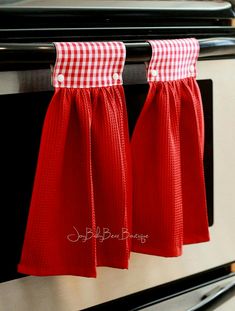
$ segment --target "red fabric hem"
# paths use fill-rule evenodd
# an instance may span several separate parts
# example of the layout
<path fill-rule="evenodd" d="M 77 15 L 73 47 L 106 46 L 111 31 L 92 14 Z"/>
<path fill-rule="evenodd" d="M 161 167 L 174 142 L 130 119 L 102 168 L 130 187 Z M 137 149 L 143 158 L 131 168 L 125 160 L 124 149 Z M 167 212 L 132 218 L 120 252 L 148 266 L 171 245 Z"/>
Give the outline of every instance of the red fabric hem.
<path fill-rule="evenodd" d="M 132 248 L 132 252 L 141 253 L 149 255 L 153 255 L 163 257 L 177 257 L 182 255 L 182 248 L 180 247 L 173 249 L 160 249 L 148 247 L 138 246 L 136 246 Z"/>
<path fill-rule="evenodd" d="M 186 239 L 185 238 L 183 244 L 186 245 L 196 244 L 203 243 L 210 241 L 210 236 L 206 237 L 204 236 L 200 236 L 202 237 L 193 237 L 195 238 L 191 237 Z"/>
<path fill-rule="evenodd" d="M 80 267 L 57 267 L 59 266 L 53 267 L 46 267 L 38 266 L 36 267 L 22 264 L 18 264 L 17 268 L 17 272 L 34 276 L 43 276 L 64 275 L 72 275 L 86 277 L 91 277 L 95 278 L 97 275 L 96 270 L 89 269 L 85 270 L 84 267 L 78 268 Z"/>

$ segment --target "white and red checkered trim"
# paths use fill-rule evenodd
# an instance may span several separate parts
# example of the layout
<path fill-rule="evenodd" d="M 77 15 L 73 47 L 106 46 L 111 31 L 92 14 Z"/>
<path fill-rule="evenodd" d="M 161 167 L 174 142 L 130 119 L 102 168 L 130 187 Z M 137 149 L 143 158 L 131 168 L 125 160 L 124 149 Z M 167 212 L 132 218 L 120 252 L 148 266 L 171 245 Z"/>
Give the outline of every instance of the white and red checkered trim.
<path fill-rule="evenodd" d="M 101 87 L 117 85 L 121 85 L 123 83 L 122 76 L 126 55 L 126 51 L 124 43 L 120 42 L 55 42 L 54 44 L 56 48 L 56 62 L 53 71 L 52 78 L 53 86 L 63 88 L 80 88 Z"/>
<path fill-rule="evenodd" d="M 199 43 L 196 39 L 192 38 L 187 39 L 161 40 L 151 40 L 147 41 L 151 44 L 152 50 L 152 56 L 150 61 L 148 65 L 147 74 L 147 78 L 148 82 L 161 81 L 170 81 L 182 79 L 190 77 L 196 77 L 196 64 L 198 57 L 200 48 Z"/>

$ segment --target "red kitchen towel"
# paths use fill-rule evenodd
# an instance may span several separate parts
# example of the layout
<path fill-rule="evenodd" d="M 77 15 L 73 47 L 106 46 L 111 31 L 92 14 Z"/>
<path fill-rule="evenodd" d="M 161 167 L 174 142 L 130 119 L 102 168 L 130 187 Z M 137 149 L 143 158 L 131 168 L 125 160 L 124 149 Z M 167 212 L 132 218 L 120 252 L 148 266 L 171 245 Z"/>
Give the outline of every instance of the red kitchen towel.
<path fill-rule="evenodd" d="M 136 252 L 169 257 L 182 255 L 182 244 L 203 242 L 209 240 L 205 187 L 203 167 L 204 127 L 202 103 L 199 89 L 196 80 L 196 63 L 199 51 L 199 42 L 195 39 L 178 39 L 174 40 L 163 40 L 149 41 L 152 47 L 152 57 L 147 70 L 147 76 L 149 84 L 149 91 L 142 111 L 136 125 L 131 142 L 133 169 L 133 232 L 149 235 L 144 244 L 139 239 L 132 239 L 132 250 Z"/>
<path fill-rule="evenodd" d="M 209 241 L 205 188 L 203 169 L 204 127 L 202 104 L 199 90 L 196 80 L 196 63 L 199 51 L 199 45 L 196 39 L 167 40 L 149 41 L 152 48 L 152 57 L 147 69 L 149 88 L 143 109 L 138 120 L 131 140 L 129 140 L 125 97 L 122 85 L 122 75 L 125 59 L 125 45 L 120 42 L 105 42 L 55 43 L 57 56 L 52 78 L 55 91 L 45 118 L 31 203 L 21 258 L 18 268 L 19 272 L 34 275 L 47 275 L 70 274 L 91 277 L 96 277 L 96 266 L 107 266 L 119 268 L 127 268 L 130 251 L 162 256 L 180 256 L 183 244 Z"/>
<path fill-rule="evenodd" d="M 127 122 L 127 116 L 122 85 L 122 73 L 125 60 L 125 45 L 120 42 L 83 42 L 75 43 L 70 43 L 55 43 L 57 54 L 56 62 L 53 73 L 53 84 L 56 89 L 48 109 L 44 124 L 30 209 L 23 247 L 21 260 L 18 266 L 18 271 L 26 274 L 37 275 L 47 275 L 70 274 L 91 277 L 96 277 L 96 266 L 108 266 L 127 269 L 130 250 L 130 238 L 122 239 L 118 237 L 122 228 L 129 230 L 131 223 L 130 219 L 131 211 L 130 149 Z"/>

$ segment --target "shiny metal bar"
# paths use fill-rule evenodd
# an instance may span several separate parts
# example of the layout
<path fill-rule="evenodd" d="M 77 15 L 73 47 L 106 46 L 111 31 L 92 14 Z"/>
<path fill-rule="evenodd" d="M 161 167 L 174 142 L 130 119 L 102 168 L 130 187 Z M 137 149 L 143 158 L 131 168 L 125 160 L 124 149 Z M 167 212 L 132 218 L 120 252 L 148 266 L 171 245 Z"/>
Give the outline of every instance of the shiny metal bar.
<path fill-rule="evenodd" d="M 0 43 L 0 65 L 15 64 L 51 64 L 55 62 L 56 54 L 55 48 L 53 43 Z M 215 38 L 201 39 L 199 40 L 200 46 L 200 53 L 199 58 L 207 59 L 228 56 L 235 56 L 235 38 L 228 38 L 225 37 L 221 38 Z M 129 42 L 125 43 L 127 52 L 126 63 L 139 63 L 149 61 L 151 57 L 151 48 L 148 42 Z"/>

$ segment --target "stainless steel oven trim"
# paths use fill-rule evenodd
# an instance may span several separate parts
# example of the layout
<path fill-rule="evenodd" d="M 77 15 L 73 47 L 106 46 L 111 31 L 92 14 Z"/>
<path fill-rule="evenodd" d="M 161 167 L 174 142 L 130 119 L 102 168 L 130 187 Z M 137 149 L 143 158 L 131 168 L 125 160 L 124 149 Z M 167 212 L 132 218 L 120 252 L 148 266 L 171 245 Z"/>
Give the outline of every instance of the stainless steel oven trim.
<path fill-rule="evenodd" d="M 186 293 L 188 293 L 197 289 L 202 288 L 211 284 L 215 284 L 220 281 L 232 278 L 235 276 L 235 272 L 233 272 L 233 268 L 234 262 L 231 262 L 199 273 L 161 285 L 138 292 L 97 305 L 82 310 L 85 311 L 100 311 L 113 310 L 134 311 L 141 310 L 148 307 L 162 302 Z M 231 288 L 234 290 L 234 287 Z"/>
<path fill-rule="evenodd" d="M 96 10 L 105 9 L 124 10 L 122 9 L 133 10 L 144 10 L 142 9 L 150 10 L 177 11 L 182 10 L 189 11 L 194 10 L 213 11 L 217 11 L 229 9 L 231 8 L 231 3 L 228 1 L 219 2 L 209 1 L 158 1 L 120 1 L 99 1 L 99 5 L 97 5 L 97 1 L 86 0 L 78 1 L 71 0 L 67 1 L 65 6 L 64 1 L 58 0 L 52 0 L 47 1 L 47 6 L 40 1 L 19 1 L 15 1 L 11 0 L 12 4 L 8 5 L 9 1 L 0 1 L 0 5 L 4 8 L 10 9 L 11 8 L 20 8 L 25 9 L 29 8 L 42 9 L 50 9 L 54 8 L 61 9 L 94 9 Z"/>

